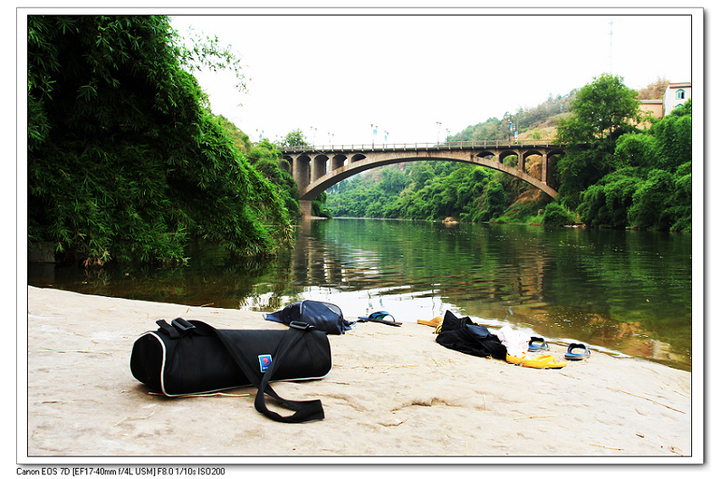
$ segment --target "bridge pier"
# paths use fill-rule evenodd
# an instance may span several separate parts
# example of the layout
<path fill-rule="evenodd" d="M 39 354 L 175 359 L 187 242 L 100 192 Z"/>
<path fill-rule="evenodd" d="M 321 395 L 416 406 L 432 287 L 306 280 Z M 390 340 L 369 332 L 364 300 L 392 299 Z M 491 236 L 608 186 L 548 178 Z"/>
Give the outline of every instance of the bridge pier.
<path fill-rule="evenodd" d="M 306 188 L 310 183 L 310 158 L 305 155 L 301 155 L 294 159 L 292 164 L 293 168 L 292 174 L 294 178 L 298 184 L 299 189 Z"/>
<path fill-rule="evenodd" d="M 299 206 L 300 214 L 301 212 L 303 218 L 310 218 L 312 215 L 312 200 L 299 200 Z"/>
<path fill-rule="evenodd" d="M 311 183 L 315 181 L 327 173 L 327 167 L 328 157 L 324 155 L 319 155 L 311 160 L 311 164 L 310 181 Z"/>
<path fill-rule="evenodd" d="M 346 157 L 342 155 L 337 155 L 332 158 L 331 165 L 331 171 L 336 170 L 344 166 L 346 158 Z"/>

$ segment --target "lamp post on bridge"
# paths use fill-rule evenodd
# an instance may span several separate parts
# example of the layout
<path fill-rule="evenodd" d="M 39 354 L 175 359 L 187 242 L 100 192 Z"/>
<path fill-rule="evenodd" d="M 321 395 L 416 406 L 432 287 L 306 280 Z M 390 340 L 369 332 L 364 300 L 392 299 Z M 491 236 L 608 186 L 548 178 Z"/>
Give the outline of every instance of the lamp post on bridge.
<path fill-rule="evenodd" d="M 437 128 L 437 132 L 436 143 L 439 144 L 440 132 L 442 124 L 442 122 L 436 122 Z"/>
<path fill-rule="evenodd" d="M 377 133 L 378 125 L 371 124 L 372 136 L 372 147 L 374 148 L 375 137 Z"/>

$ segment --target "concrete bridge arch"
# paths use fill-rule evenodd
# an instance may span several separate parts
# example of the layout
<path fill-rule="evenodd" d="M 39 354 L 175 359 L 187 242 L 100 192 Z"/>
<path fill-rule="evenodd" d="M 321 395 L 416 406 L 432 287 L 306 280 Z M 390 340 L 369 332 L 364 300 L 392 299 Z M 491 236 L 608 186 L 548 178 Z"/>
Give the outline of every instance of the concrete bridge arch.
<path fill-rule="evenodd" d="M 312 201 L 323 191 L 345 179 L 370 169 L 391 164 L 415 161 L 451 161 L 469 163 L 498 170 L 519 178 L 553 197 L 557 197 L 558 192 L 547 183 L 550 178 L 549 167 L 549 159 L 553 156 L 564 154 L 564 148 L 559 145 L 551 145 L 547 142 L 527 144 L 522 144 L 491 142 L 457 142 L 441 145 L 385 145 L 381 146 L 369 145 L 353 147 L 288 148 L 283 151 L 283 157 L 291 166 L 291 172 L 299 187 L 301 207 L 304 214 L 309 216 Z M 542 156 L 541 179 L 536 178 L 525 171 L 525 160 L 532 155 Z M 504 164 L 503 159 L 515 154 L 518 158 L 518 168 Z"/>

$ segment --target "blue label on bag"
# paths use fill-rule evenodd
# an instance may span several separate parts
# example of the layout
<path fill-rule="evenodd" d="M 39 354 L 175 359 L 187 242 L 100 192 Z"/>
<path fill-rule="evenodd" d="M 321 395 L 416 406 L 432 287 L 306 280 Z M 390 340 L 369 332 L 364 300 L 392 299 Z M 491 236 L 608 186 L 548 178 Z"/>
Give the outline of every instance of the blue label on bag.
<path fill-rule="evenodd" d="M 271 355 L 267 354 L 268 355 L 260 355 L 258 356 L 260 365 L 260 371 L 263 373 L 267 371 L 272 362 L 272 358 Z"/>

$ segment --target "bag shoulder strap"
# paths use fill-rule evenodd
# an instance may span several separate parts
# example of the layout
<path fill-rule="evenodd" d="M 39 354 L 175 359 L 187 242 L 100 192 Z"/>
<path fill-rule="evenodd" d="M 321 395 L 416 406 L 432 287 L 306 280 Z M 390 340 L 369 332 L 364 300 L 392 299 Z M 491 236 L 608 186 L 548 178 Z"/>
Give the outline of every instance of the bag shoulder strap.
<path fill-rule="evenodd" d="M 312 327 L 306 323 L 292 322 L 289 329 L 283 336 L 274 355 L 271 363 L 268 369 L 264 374 L 259 371 L 256 365 L 257 362 L 252 362 L 234 342 L 221 330 L 215 330 L 217 334 L 235 361 L 249 379 L 258 390 L 254 404 L 255 408 L 264 415 L 278 422 L 298 423 L 325 418 L 321 400 L 299 401 L 292 401 L 281 398 L 271 387 L 269 383 L 275 370 L 286 357 L 288 352 Z M 296 411 L 293 415 L 283 416 L 268 409 L 265 400 L 265 393 L 290 409 Z"/>
<path fill-rule="evenodd" d="M 178 331 L 164 320 L 159 320 L 155 322 L 159 327 L 159 329 L 165 332 L 173 339 L 177 339 L 180 335 Z"/>

